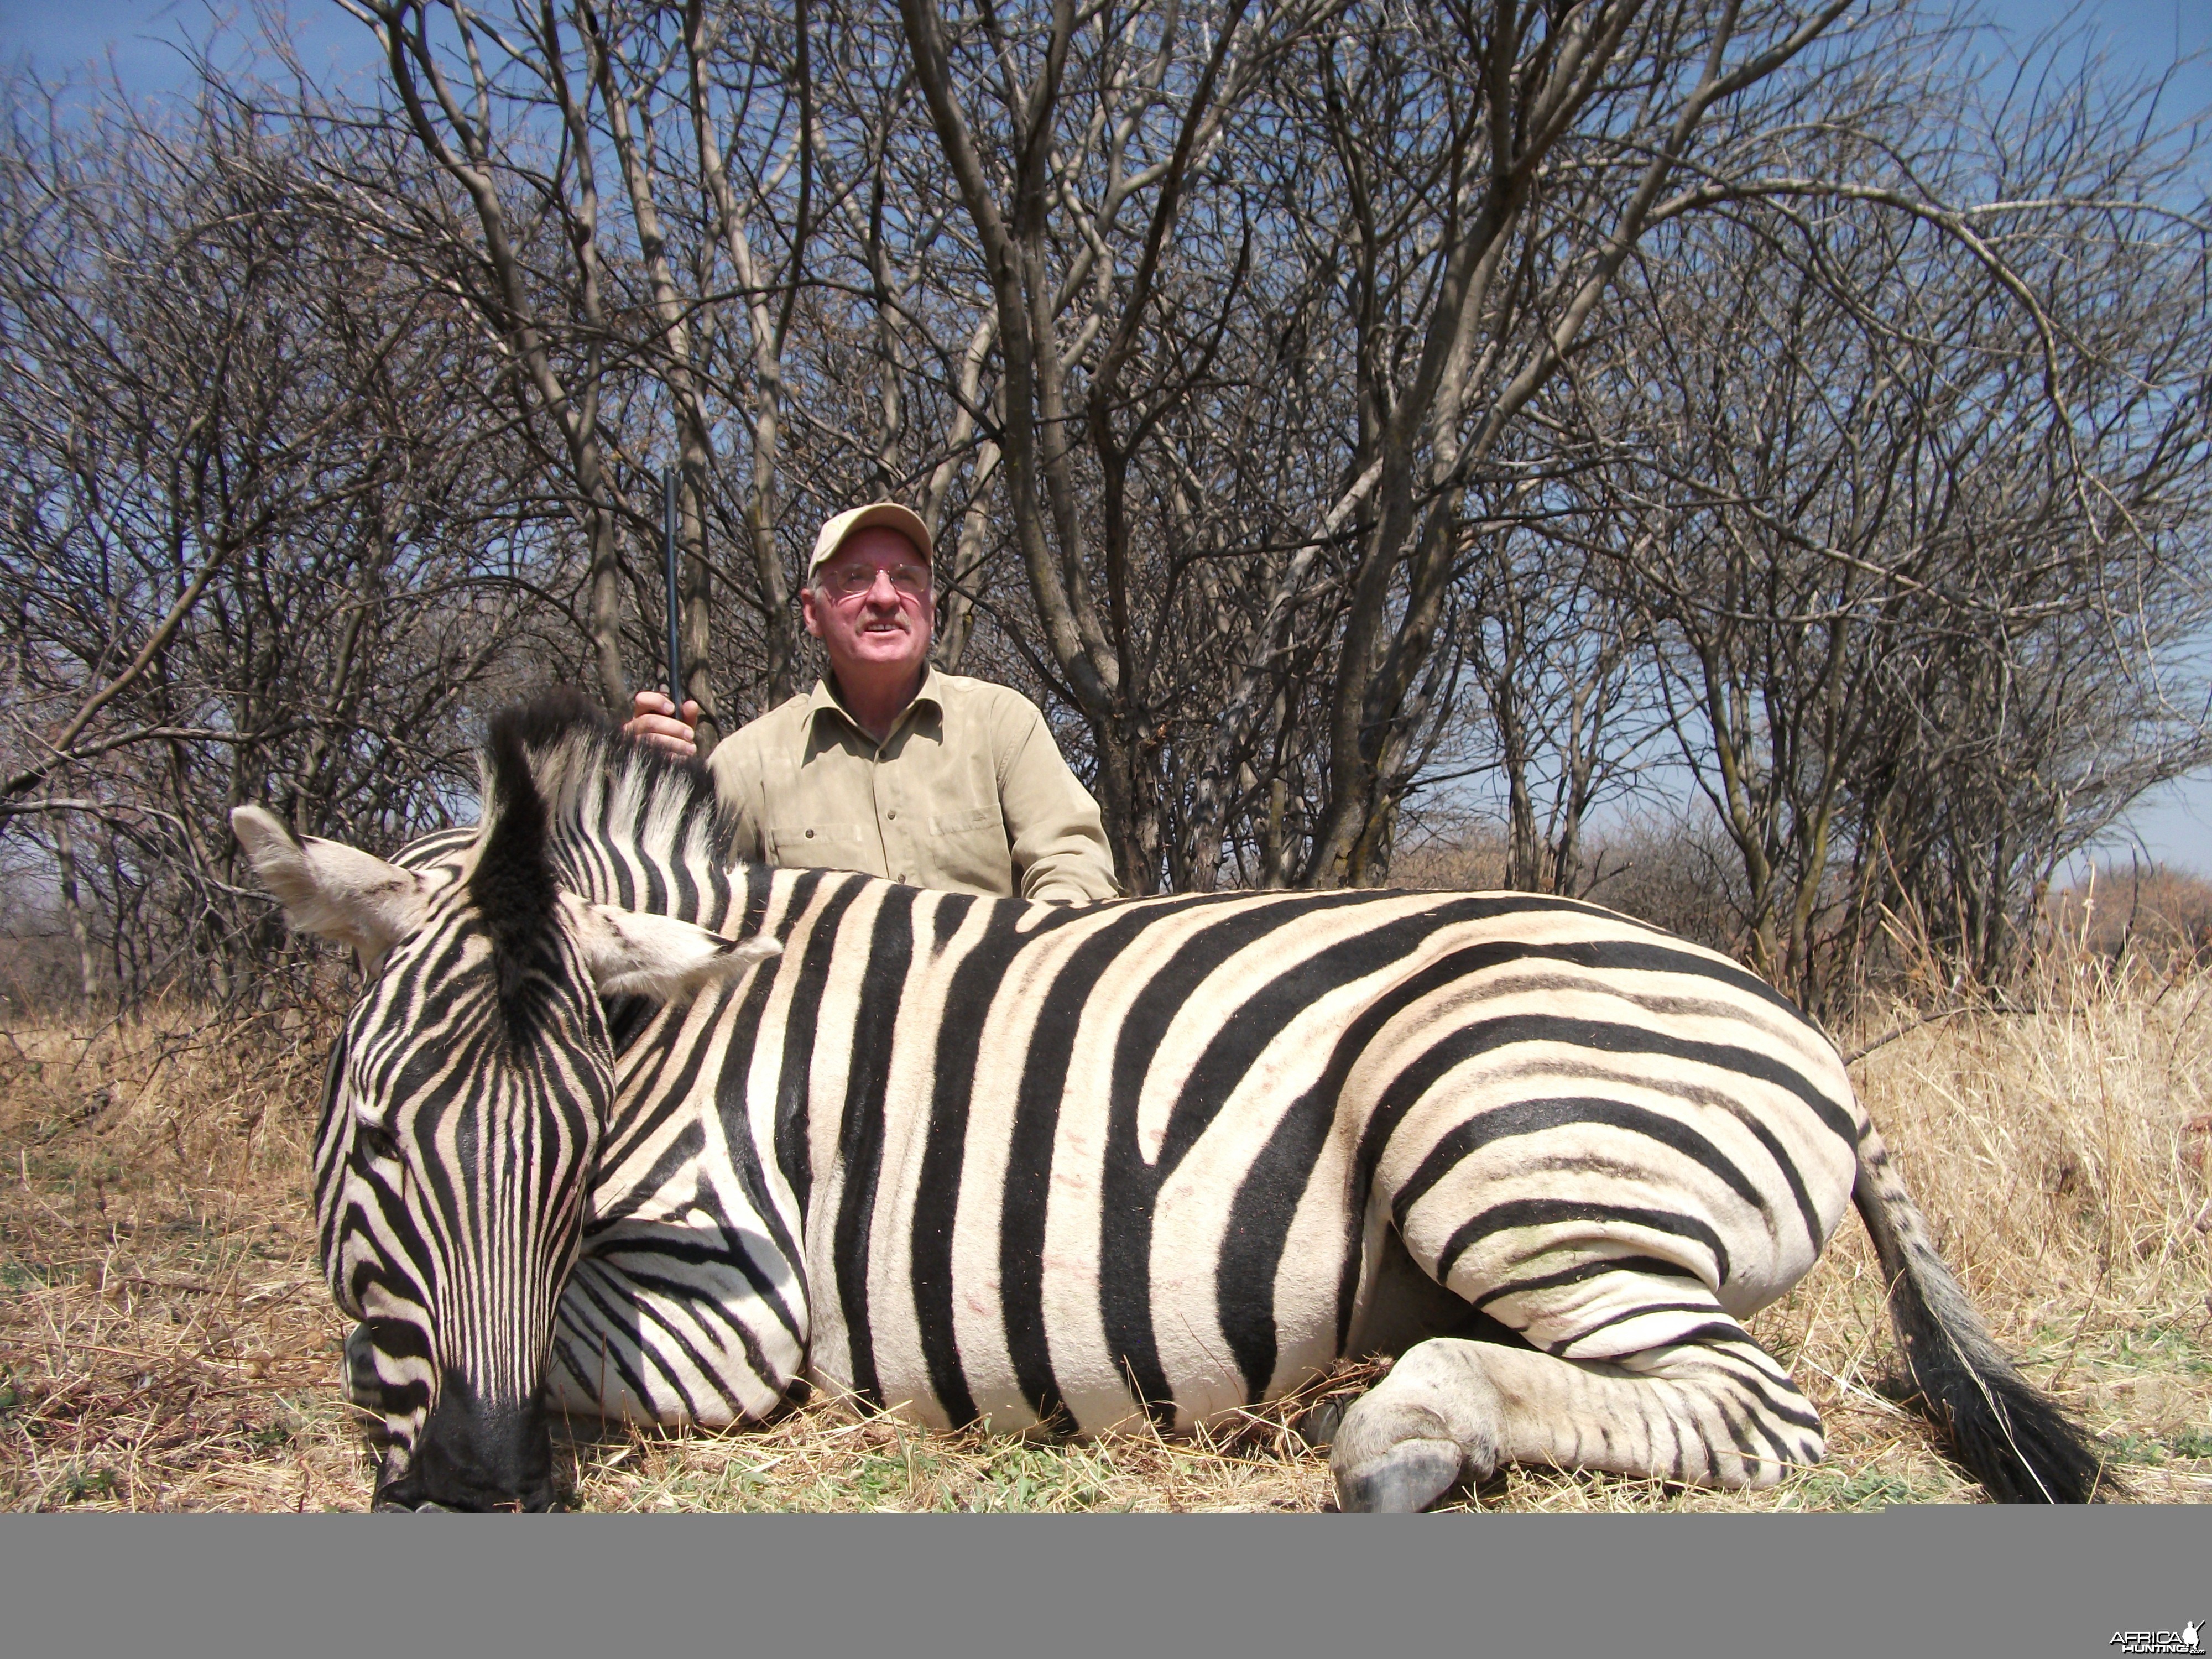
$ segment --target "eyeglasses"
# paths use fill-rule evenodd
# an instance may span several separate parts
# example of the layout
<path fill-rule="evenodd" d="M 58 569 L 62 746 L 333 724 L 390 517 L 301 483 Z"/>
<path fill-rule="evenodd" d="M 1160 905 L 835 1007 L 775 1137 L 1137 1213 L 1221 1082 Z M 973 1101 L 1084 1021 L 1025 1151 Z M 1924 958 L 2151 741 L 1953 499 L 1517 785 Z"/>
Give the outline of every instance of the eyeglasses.
<path fill-rule="evenodd" d="M 859 563 L 826 568 L 819 573 L 819 582 L 831 595 L 841 599 L 862 596 L 873 590 L 878 573 L 888 576 L 895 590 L 903 598 L 924 598 L 931 588 L 931 572 L 926 565 L 903 562 L 887 566 Z"/>

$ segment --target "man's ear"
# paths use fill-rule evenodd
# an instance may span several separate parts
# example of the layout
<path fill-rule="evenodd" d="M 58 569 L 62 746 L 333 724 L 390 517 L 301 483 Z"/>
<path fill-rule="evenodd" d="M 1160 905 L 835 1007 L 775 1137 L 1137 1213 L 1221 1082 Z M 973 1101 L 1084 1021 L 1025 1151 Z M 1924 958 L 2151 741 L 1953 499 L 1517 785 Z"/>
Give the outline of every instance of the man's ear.
<path fill-rule="evenodd" d="M 814 577 L 811 574 L 802 585 L 799 594 L 804 626 L 808 634 L 817 638 L 823 637 L 822 623 L 817 608 L 822 602 L 821 595 L 815 584 Z"/>
<path fill-rule="evenodd" d="M 283 822 L 261 806 L 240 805 L 230 815 L 234 832 L 264 888 L 283 904 L 293 927 L 353 946 L 369 965 L 421 926 L 428 908 L 428 893 L 422 877 L 341 843 L 313 837 L 295 838 Z"/>
<path fill-rule="evenodd" d="M 579 942 L 598 991 L 604 995 L 633 994 L 667 1002 L 734 981 L 752 966 L 781 954 L 781 944 L 761 937 L 733 941 L 688 922 L 670 917 L 580 902 L 576 905 Z"/>

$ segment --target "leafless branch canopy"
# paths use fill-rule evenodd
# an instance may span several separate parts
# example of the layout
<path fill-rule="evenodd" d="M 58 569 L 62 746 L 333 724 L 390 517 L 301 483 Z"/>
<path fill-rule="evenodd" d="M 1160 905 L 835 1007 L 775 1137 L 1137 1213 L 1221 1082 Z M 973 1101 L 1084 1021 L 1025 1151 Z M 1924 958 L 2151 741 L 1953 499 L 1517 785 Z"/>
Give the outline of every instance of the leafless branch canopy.
<path fill-rule="evenodd" d="M 132 992 L 188 972 L 226 990 L 279 941 L 234 886 L 223 810 L 267 799 L 307 829 L 384 847 L 465 810 L 471 739 L 488 705 L 548 677 L 586 683 L 614 706 L 660 679 L 659 475 L 680 475 L 682 676 L 714 738 L 809 680 L 793 588 L 820 519 L 873 494 L 909 498 L 940 538 L 939 660 L 1035 696 L 1097 796 L 1133 890 L 1386 880 L 1396 850 L 1445 823 L 1497 824 L 1502 881 L 1605 898 L 1632 862 L 1624 813 L 1672 813 L 1706 868 L 1711 934 L 1819 1004 L 1905 919 L 1972 975 L 2003 973 L 2055 869 L 2148 789 L 2207 760 L 2209 213 L 2191 131 L 2057 38 L 2029 46 L 2011 82 L 1986 70 L 1990 39 L 1912 3 L 1833 0 L 1085 3 L 345 0 L 381 69 L 353 86 L 319 85 L 269 23 L 251 63 L 209 49 L 195 98 L 166 111 L 13 82 L 0 167 L 0 418 L 9 448 L 0 845 L 78 989 Z"/>

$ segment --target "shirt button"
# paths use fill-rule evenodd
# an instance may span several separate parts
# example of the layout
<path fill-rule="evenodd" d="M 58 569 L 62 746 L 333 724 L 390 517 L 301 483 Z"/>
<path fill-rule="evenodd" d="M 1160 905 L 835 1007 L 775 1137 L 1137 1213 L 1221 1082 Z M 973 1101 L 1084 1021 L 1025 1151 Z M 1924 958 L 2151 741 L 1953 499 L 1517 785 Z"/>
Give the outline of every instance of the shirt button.
<path fill-rule="evenodd" d="M 811 828 L 808 828 L 805 832 L 806 838 L 814 838 L 816 831 Z"/>
<path fill-rule="evenodd" d="M 896 820 L 898 815 L 896 809 L 891 809 L 887 811 L 886 816 L 888 819 Z"/>

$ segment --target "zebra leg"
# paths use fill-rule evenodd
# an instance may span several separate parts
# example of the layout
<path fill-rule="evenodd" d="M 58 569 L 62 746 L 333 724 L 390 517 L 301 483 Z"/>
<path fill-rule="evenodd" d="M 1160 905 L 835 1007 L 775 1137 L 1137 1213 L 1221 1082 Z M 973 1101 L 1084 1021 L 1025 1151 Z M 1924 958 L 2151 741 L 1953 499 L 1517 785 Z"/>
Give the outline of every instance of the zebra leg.
<path fill-rule="evenodd" d="M 558 1308 L 546 1386 L 548 1410 L 642 1425 L 722 1427 L 772 1413 L 805 1359 L 804 1301 L 740 1262 L 715 1233 L 655 1224 L 629 1224 L 592 1241 L 570 1276 Z"/>
<path fill-rule="evenodd" d="M 1445 1337 L 1413 1347 L 1377 1385 L 1349 1408 L 1333 1443 L 1332 1465 L 1342 1510 L 1410 1510 L 1425 1508 L 1461 1480 L 1480 1481 L 1506 1462 L 1594 1469 L 1727 1488 L 1771 1486 L 1790 1469 L 1819 1462 L 1825 1448 L 1818 1415 L 1777 1363 L 1716 1304 L 1698 1327 L 1664 1344 L 1604 1358 L 1581 1358 Z"/>

